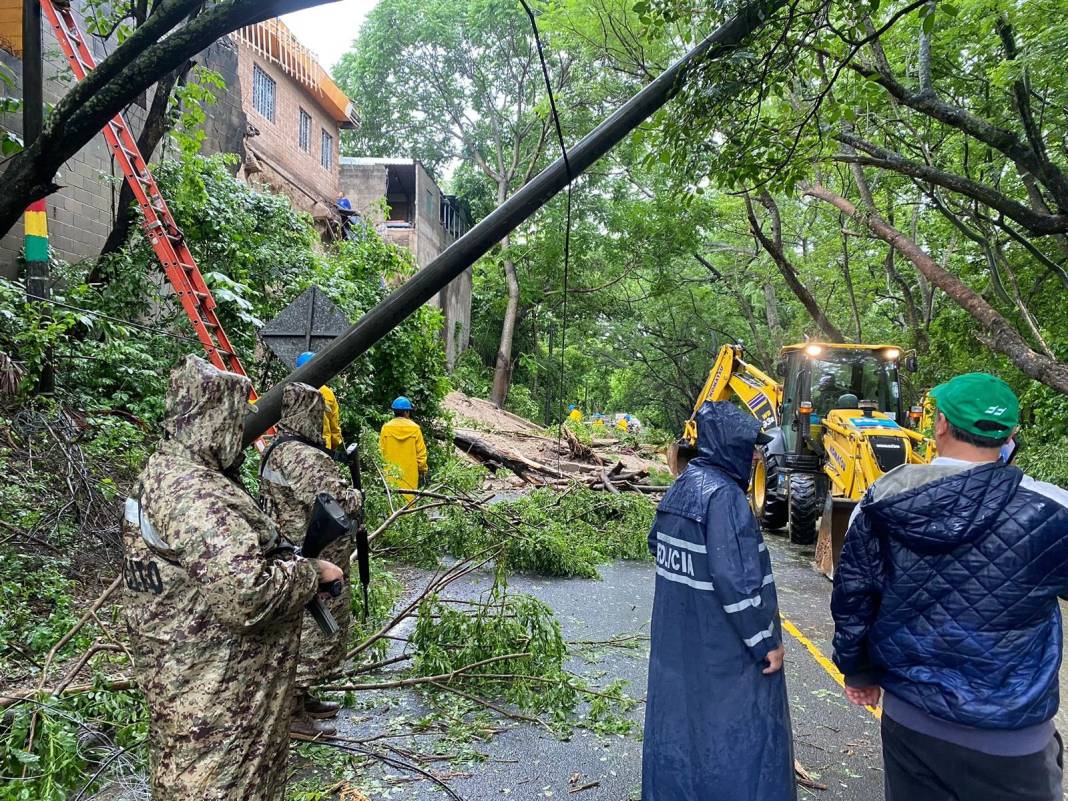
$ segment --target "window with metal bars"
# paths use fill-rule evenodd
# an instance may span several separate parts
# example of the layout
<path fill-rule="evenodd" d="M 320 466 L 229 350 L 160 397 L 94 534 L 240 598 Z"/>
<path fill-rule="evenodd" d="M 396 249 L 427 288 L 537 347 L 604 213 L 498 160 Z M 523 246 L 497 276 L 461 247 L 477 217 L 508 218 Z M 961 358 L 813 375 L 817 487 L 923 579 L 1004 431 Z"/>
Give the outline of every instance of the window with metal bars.
<path fill-rule="evenodd" d="M 262 116 L 271 122 L 275 122 L 276 98 L 277 87 L 275 81 L 262 69 L 258 65 L 253 65 L 253 106 Z"/>
<path fill-rule="evenodd" d="M 324 168 L 329 170 L 332 165 L 332 159 L 333 137 L 324 128 L 321 132 L 321 164 Z"/>
<path fill-rule="evenodd" d="M 310 152 L 310 133 L 312 118 L 303 108 L 299 109 L 299 147 L 306 152 Z"/>

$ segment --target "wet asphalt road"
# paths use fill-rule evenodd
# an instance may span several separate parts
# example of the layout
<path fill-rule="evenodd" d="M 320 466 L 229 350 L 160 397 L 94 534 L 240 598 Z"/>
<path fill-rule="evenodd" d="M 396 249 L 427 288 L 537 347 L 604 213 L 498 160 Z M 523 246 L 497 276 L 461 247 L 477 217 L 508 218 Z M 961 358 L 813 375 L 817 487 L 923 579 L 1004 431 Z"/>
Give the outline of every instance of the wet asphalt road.
<path fill-rule="evenodd" d="M 631 736 L 598 736 L 577 728 L 570 741 L 561 741 L 534 724 L 514 723 L 490 741 L 476 746 L 491 759 L 460 766 L 437 765 L 435 772 L 455 771 L 448 784 L 465 800 L 571 798 L 583 801 L 636 801 L 640 799 L 642 703 L 629 712 L 637 726 Z M 814 791 L 799 787 L 799 800 L 872 801 L 884 798 L 878 721 L 869 711 L 850 705 L 829 673 L 808 647 L 788 632 L 786 662 L 796 756 L 826 791 Z M 511 590 L 536 595 L 555 609 L 568 641 L 601 641 L 623 636 L 648 634 L 655 574 L 651 563 L 620 562 L 601 567 L 602 581 L 516 576 L 509 580 Z M 766 535 L 772 555 L 782 614 L 819 653 L 829 657 L 833 628 L 828 611 L 830 583 L 811 568 L 811 554 L 774 535 Z M 627 681 L 626 694 L 644 700 L 647 672 L 648 640 L 640 639 L 638 647 L 572 646 L 577 653 L 568 667 L 598 683 L 618 677 Z M 365 736 L 386 730 L 425 711 L 415 692 L 361 693 L 362 709 L 344 712 L 338 731 L 343 736 Z M 359 786 L 371 799 L 440 799 L 446 796 L 428 782 L 398 782 L 399 771 L 375 767 Z M 473 576 L 450 587 L 449 596 L 475 597 L 490 584 L 489 576 Z M 595 783 L 587 789 L 574 793 L 570 790 Z M 385 700 L 385 709 L 373 708 Z"/>

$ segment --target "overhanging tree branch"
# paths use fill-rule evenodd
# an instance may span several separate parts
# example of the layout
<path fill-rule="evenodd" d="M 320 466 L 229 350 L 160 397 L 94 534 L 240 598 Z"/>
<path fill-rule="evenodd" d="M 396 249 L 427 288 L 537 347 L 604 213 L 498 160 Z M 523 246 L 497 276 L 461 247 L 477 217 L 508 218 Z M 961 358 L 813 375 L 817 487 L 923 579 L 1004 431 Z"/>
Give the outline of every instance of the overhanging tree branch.
<path fill-rule="evenodd" d="M 836 154 L 830 159 L 844 163 L 875 167 L 911 177 L 972 198 L 1000 212 L 1033 233 L 1040 235 L 1058 234 L 1068 232 L 1068 214 L 1044 214 L 993 189 L 970 179 L 904 158 L 895 152 L 866 141 L 847 132 L 841 132 L 834 137 L 837 141 L 868 154 L 864 156 L 848 153 Z"/>
<path fill-rule="evenodd" d="M 804 187 L 804 194 L 824 201 L 867 226 L 874 234 L 892 246 L 906 258 L 933 284 L 941 289 L 980 324 L 982 332 L 976 336 L 990 348 L 1005 355 L 1020 371 L 1063 394 L 1068 395 L 1068 366 L 1032 349 L 1011 323 L 978 294 L 957 277 L 937 264 L 919 245 L 891 226 L 874 211 L 860 211 L 849 201 L 819 183 Z"/>
<path fill-rule="evenodd" d="M 6 232 L 13 226 L 27 205 L 55 190 L 54 177 L 60 166 L 93 138 L 107 122 L 163 76 L 172 71 L 220 37 L 236 29 L 278 15 L 336 0 L 230 0 L 213 5 L 185 24 L 179 24 L 202 5 L 200 0 L 163 0 L 155 6 L 144 23 L 56 104 L 37 140 L 29 147 L 12 157 L 2 176 L 6 191 L 0 199 L 0 232 Z"/>
<path fill-rule="evenodd" d="M 895 79 L 876 41 L 872 48 L 876 56 L 874 67 L 852 59 L 849 63 L 850 68 L 881 86 L 896 100 L 903 105 L 959 130 L 999 151 L 1037 178 L 1049 191 L 1061 213 L 1068 213 L 1068 179 L 1057 166 L 1042 158 L 1014 132 L 996 125 L 942 99 L 933 91 L 912 91 Z"/>

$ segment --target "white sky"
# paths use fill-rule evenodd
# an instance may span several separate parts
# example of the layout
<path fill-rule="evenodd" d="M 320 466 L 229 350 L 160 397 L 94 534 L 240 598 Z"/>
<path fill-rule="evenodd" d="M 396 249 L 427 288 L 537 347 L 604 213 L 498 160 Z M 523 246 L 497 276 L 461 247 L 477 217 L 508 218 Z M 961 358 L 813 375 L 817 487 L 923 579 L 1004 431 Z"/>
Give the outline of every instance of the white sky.
<path fill-rule="evenodd" d="M 285 15 L 282 19 L 302 43 L 317 54 L 322 65 L 330 71 L 343 54 L 348 51 L 367 13 L 377 4 L 378 0 L 339 0 Z"/>

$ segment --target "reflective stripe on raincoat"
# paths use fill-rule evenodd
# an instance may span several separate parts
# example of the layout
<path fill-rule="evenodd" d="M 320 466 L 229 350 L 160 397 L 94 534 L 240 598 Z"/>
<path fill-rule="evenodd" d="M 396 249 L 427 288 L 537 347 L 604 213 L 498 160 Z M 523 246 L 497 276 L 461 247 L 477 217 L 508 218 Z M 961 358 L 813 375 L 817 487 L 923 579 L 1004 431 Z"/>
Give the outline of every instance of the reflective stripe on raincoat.
<path fill-rule="evenodd" d="M 758 423 L 729 403 L 708 403 L 698 412 L 699 453 L 661 501 L 648 541 L 656 560 L 656 583 L 651 630 L 651 651 L 643 751 L 642 801 L 796 801 L 791 734 L 784 671 L 763 675 L 768 653 L 782 644 L 776 594 L 768 551 L 745 497 Z"/>

